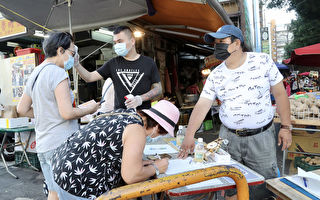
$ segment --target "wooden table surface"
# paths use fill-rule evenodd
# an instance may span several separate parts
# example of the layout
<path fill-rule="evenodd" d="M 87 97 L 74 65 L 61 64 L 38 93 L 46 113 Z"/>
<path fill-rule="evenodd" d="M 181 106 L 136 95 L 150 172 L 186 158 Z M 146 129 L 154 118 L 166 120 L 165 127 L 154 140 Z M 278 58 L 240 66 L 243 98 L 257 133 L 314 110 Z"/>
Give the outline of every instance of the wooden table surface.
<path fill-rule="evenodd" d="M 284 200 L 313 200 L 293 188 L 282 182 L 279 180 L 284 177 L 279 177 L 281 178 L 278 178 L 266 180 L 267 186 L 268 189 L 274 193 L 279 197 Z M 320 170 L 319 170 L 312 171 L 320 176 Z"/>

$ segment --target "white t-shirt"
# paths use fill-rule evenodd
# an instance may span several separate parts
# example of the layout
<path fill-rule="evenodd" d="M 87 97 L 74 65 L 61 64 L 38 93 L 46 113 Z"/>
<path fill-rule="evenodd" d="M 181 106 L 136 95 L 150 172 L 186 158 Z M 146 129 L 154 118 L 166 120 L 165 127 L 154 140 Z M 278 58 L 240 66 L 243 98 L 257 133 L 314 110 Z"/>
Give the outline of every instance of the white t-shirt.
<path fill-rule="evenodd" d="M 36 149 L 38 153 L 43 153 L 54 149 L 61 145 L 71 134 L 78 130 L 79 126 L 78 125 L 77 120 L 66 120 L 62 118 L 59 112 L 57 103 L 54 92 L 59 83 L 68 78 L 68 76 L 64 69 L 52 64 L 45 66 L 45 63 L 43 63 L 37 66 L 28 79 L 25 90 L 26 94 L 32 98 L 33 108 L 35 119 L 36 145 Z M 38 73 L 40 73 L 36 81 L 32 91 L 32 86 Z M 73 100 L 73 95 L 71 95 L 70 104 L 72 104 Z M 45 67 L 41 72 L 40 70 L 44 67 Z"/>
<path fill-rule="evenodd" d="M 269 55 L 262 53 L 247 52 L 247 57 L 245 63 L 239 67 L 233 70 L 228 69 L 224 62 L 215 68 L 208 77 L 203 90 L 200 96 L 214 101 L 216 97 L 222 102 L 219 111 L 219 116 L 223 124 L 227 127 L 233 129 L 240 129 L 244 128 L 253 129 L 262 127 L 267 124 L 273 119 L 274 113 L 270 98 L 270 87 L 273 86 L 282 81 L 283 77 Z"/>

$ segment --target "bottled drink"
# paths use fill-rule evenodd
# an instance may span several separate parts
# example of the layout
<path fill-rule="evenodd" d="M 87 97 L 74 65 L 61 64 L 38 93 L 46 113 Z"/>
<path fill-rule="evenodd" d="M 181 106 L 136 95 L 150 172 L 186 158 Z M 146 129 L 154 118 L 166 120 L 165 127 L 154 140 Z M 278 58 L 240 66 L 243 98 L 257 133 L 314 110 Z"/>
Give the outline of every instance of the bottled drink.
<path fill-rule="evenodd" d="M 184 131 L 184 127 L 181 125 L 179 125 L 178 131 L 176 136 L 176 140 L 177 146 L 181 146 L 182 143 L 184 139 L 185 134 Z"/>
<path fill-rule="evenodd" d="M 204 148 L 203 138 L 198 138 L 198 142 L 196 146 L 195 145 L 194 156 L 194 161 L 197 162 L 203 162 L 204 160 L 205 149 Z"/>

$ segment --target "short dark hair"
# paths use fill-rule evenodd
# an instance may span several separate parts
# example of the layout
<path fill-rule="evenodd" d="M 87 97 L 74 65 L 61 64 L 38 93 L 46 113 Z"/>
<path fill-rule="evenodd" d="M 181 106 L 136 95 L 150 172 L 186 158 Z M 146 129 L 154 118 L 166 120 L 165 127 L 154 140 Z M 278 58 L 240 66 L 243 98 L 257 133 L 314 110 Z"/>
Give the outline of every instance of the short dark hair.
<path fill-rule="evenodd" d="M 232 35 L 229 37 L 231 37 L 231 41 L 232 43 L 236 40 L 234 39 L 239 39 L 241 43 L 241 46 L 242 50 L 243 50 L 245 46 L 244 43 L 245 42 L 243 42 L 238 38 Z"/>
<path fill-rule="evenodd" d="M 146 127 L 147 129 L 155 127 L 158 125 L 159 125 L 159 134 L 162 135 L 166 134 L 169 132 L 165 130 L 161 125 L 148 115 L 142 111 L 140 110 L 138 111 L 137 111 L 141 116 L 146 117 Z"/>
<path fill-rule="evenodd" d="M 61 47 L 66 50 L 67 49 L 68 49 L 73 41 L 73 37 L 70 33 L 66 32 L 51 32 L 53 33 L 49 33 L 49 37 L 44 39 L 43 45 L 43 49 L 46 56 L 47 57 L 53 57 L 57 55 L 57 50 L 60 46 Z"/>
<path fill-rule="evenodd" d="M 119 34 L 121 32 L 125 32 L 125 34 L 126 34 L 131 38 L 133 36 L 133 32 L 130 27 L 126 26 L 118 26 L 118 28 L 117 26 L 113 32 L 114 36 L 115 34 Z"/>

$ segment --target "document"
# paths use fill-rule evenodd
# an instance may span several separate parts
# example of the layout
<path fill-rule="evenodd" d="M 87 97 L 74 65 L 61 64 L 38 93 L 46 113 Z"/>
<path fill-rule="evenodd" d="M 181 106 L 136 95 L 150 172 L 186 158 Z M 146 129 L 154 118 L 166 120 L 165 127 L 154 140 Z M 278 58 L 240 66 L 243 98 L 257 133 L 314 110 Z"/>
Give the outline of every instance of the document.
<path fill-rule="evenodd" d="M 171 154 L 178 153 L 178 151 L 169 145 L 167 144 L 161 144 L 159 145 L 146 145 L 144 149 L 144 154 L 147 155 L 166 154 Z"/>

